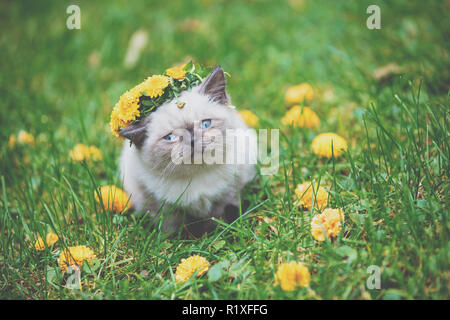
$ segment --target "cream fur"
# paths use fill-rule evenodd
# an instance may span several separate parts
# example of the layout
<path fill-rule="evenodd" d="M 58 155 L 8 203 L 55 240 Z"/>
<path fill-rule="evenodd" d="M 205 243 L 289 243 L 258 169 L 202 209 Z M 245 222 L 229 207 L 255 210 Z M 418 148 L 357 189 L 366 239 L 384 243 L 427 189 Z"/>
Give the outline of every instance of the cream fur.
<path fill-rule="evenodd" d="M 169 205 L 175 203 L 181 195 L 178 205 L 189 212 L 192 217 L 201 218 L 221 215 L 214 212 L 214 204 L 224 202 L 238 205 L 238 192 L 255 176 L 255 169 L 253 165 L 203 164 L 183 164 L 175 166 L 169 163 L 168 153 L 176 145 L 168 143 L 161 138 L 176 129 L 194 125 L 205 119 L 213 119 L 214 129 L 222 131 L 228 129 L 247 128 L 236 110 L 209 100 L 207 96 L 201 95 L 198 86 L 190 91 L 185 91 L 177 100 L 166 103 L 150 114 L 146 130 L 147 137 L 141 149 L 125 141 L 119 163 L 125 191 L 131 195 L 131 202 L 136 209 L 141 212 L 148 209 L 153 216 L 164 202 Z M 172 230 L 176 227 L 178 222 L 176 216 L 165 225 L 165 229 Z M 177 101 L 185 102 L 185 106 L 182 110 L 176 106 Z M 202 134 L 207 137 L 207 130 L 203 130 Z"/>

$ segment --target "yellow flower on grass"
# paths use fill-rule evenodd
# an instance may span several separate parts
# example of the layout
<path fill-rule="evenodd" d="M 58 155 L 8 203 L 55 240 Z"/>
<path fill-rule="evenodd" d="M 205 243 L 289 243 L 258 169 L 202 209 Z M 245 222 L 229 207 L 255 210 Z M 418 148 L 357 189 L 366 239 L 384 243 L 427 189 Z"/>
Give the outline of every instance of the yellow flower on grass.
<path fill-rule="evenodd" d="M 46 240 L 47 246 L 50 246 L 57 242 L 59 238 L 58 237 L 55 233 L 51 232 L 48 232 L 46 236 Z M 35 249 L 38 250 L 43 250 L 45 249 L 45 245 L 43 240 L 42 237 L 39 236 L 34 245 Z"/>
<path fill-rule="evenodd" d="M 92 160 L 97 161 L 102 159 L 102 154 L 100 150 L 97 147 L 93 146 L 89 146 L 82 144 L 78 144 L 69 152 L 69 156 L 75 161 Z"/>
<path fill-rule="evenodd" d="M 34 145 L 34 139 L 33 135 L 23 130 L 22 130 L 20 131 L 19 131 L 17 139 L 18 143 L 25 144 L 27 144 L 31 146 Z"/>
<path fill-rule="evenodd" d="M 293 261 L 288 263 L 282 263 L 279 267 L 277 272 L 275 276 L 275 283 L 281 286 L 282 290 L 287 291 L 291 291 L 295 290 L 298 286 L 303 287 L 307 287 L 310 282 L 310 275 L 309 271 L 307 267 L 301 263 Z"/>
<path fill-rule="evenodd" d="M 289 109 L 284 116 L 281 121 L 285 125 L 297 127 L 301 127 L 312 128 L 320 126 L 320 120 L 316 113 L 310 108 L 305 106 L 296 105 Z"/>
<path fill-rule="evenodd" d="M 333 156 L 338 157 L 342 155 L 345 150 L 347 150 L 347 143 L 345 139 L 338 135 L 334 133 L 322 133 L 315 137 L 312 142 L 312 149 L 315 154 L 321 157 L 326 157 L 330 158 Z"/>
<path fill-rule="evenodd" d="M 177 282 L 184 282 L 188 280 L 196 271 L 197 273 L 197 277 L 199 277 L 207 272 L 209 268 L 210 264 L 206 259 L 198 255 L 194 255 L 186 259 L 182 259 L 176 270 L 175 278 Z"/>
<path fill-rule="evenodd" d="M 69 156 L 75 161 L 82 161 L 89 157 L 88 147 L 86 145 L 82 144 L 77 144 L 73 149 L 69 151 Z"/>
<path fill-rule="evenodd" d="M 20 130 L 16 139 L 16 136 L 12 135 L 9 138 L 8 144 L 11 150 L 16 144 L 17 143 L 22 144 L 26 144 L 32 146 L 34 145 L 34 136 L 26 131 L 24 130 Z"/>
<path fill-rule="evenodd" d="M 301 83 L 301 84 L 293 86 L 292 86 L 286 91 L 285 96 L 285 101 L 288 106 L 295 104 L 302 104 L 306 102 L 308 102 L 312 100 L 314 96 L 314 92 L 311 86 L 307 83 Z"/>
<path fill-rule="evenodd" d="M 142 84 L 142 88 L 149 97 L 152 98 L 158 97 L 164 93 L 164 89 L 168 86 L 169 82 L 169 77 L 162 75 L 153 75 L 145 80 Z"/>
<path fill-rule="evenodd" d="M 314 216 L 311 222 L 311 233 L 315 240 L 320 242 L 325 240 L 325 234 L 330 238 L 336 237 L 341 230 L 342 221 L 344 220 L 344 212 L 340 209 L 335 209 L 327 208 L 320 214 Z"/>
<path fill-rule="evenodd" d="M 314 199 L 314 203 L 317 208 L 321 210 L 326 207 L 328 200 L 328 192 L 322 187 L 317 185 L 317 183 L 313 185 L 311 182 L 305 182 L 305 183 L 297 185 L 295 192 L 298 198 L 300 199 L 299 204 L 304 207 L 310 210 Z"/>
<path fill-rule="evenodd" d="M 10 149 L 13 149 L 16 143 L 16 137 L 13 135 L 12 134 L 9 138 L 8 144 Z"/>
<path fill-rule="evenodd" d="M 101 152 L 98 148 L 94 146 L 90 146 L 89 149 L 90 154 L 90 158 L 95 161 L 98 161 L 102 159 L 103 157 Z"/>
<path fill-rule="evenodd" d="M 35 249 L 41 251 L 39 250 L 43 250 L 45 249 L 45 245 L 43 240 L 42 237 L 39 236 L 36 241 L 34 245 Z"/>
<path fill-rule="evenodd" d="M 54 233 L 53 232 L 49 232 L 48 234 L 47 232 L 46 238 L 46 242 L 48 246 L 50 246 L 57 242 L 59 240 L 58 236 Z"/>
<path fill-rule="evenodd" d="M 175 66 L 166 70 L 166 75 L 178 80 L 182 80 L 185 78 L 186 70 L 184 70 L 186 64 L 182 64 L 182 65 Z"/>
<path fill-rule="evenodd" d="M 251 127 L 255 127 L 258 126 L 259 122 L 259 120 L 258 118 L 252 111 L 248 110 L 240 110 L 238 112 L 246 124 Z"/>
<path fill-rule="evenodd" d="M 65 272 L 69 266 L 75 265 L 81 268 L 84 261 L 88 261 L 89 263 L 96 257 L 93 250 L 83 245 L 79 246 L 70 247 L 61 251 L 58 261 L 61 271 Z"/>
<path fill-rule="evenodd" d="M 117 212 L 121 212 L 127 209 L 132 205 L 130 205 L 129 196 L 121 189 L 111 185 L 112 186 L 105 186 L 101 187 L 99 191 L 101 200 L 101 202 L 99 198 L 97 192 L 95 192 L 95 200 L 99 203 L 103 203 L 104 209 Z"/>

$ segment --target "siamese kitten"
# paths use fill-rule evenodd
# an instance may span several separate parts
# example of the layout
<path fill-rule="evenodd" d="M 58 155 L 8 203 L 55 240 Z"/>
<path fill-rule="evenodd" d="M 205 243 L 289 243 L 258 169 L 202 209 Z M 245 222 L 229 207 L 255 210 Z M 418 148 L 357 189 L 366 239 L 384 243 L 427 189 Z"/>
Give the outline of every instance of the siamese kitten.
<path fill-rule="evenodd" d="M 190 91 L 183 91 L 179 97 L 162 105 L 137 124 L 133 124 L 121 130 L 120 135 L 132 141 L 125 141 L 120 161 L 120 168 L 125 190 L 131 196 L 130 200 L 137 212 L 145 213 L 147 209 L 154 218 L 163 205 L 166 213 L 174 206 L 174 211 L 163 217 L 162 230 L 168 232 L 177 230 L 183 223 L 188 232 L 198 235 L 213 229 L 216 225 L 210 218 L 221 218 L 228 222 L 236 218 L 239 205 L 239 192 L 255 175 L 255 166 L 250 164 L 205 163 L 197 160 L 207 153 L 226 156 L 226 129 L 249 129 L 234 108 L 230 107 L 231 101 L 226 91 L 224 71 L 218 65 L 201 84 Z M 248 153 L 244 146 L 238 147 L 236 153 Z"/>

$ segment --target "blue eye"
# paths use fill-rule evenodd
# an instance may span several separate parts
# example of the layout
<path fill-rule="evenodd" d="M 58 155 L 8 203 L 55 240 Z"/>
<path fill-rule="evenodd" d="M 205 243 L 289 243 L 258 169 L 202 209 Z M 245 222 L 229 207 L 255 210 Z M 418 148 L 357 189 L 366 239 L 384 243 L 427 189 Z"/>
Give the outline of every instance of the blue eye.
<path fill-rule="evenodd" d="M 167 140 L 168 141 L 173 141 L 175 140 L 177 136 L 172 133 L 169 134 L 163 137 L 163 139 Z"/>
<path fill-rule="evenodd" d="M 202 128 L 200 129 L 206 129 L 210 127 L 211 125 L 211 120 L 209 119 L 205 120 L 204 119 L 201 123 L 200 127 Z"/>

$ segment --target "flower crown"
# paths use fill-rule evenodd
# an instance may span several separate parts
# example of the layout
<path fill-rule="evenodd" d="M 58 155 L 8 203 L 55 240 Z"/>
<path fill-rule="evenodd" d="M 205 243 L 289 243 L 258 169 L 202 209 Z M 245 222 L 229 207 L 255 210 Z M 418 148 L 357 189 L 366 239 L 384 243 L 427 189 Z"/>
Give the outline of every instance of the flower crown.
<path fill-rule="evenodd" d="M 181 91 L 190 90 L 201 83 L 208 72 L 206 68 L 196 67 L 191 61 L 189 63 L 173 67 L 166 70 L 164 75 L 153 75 L 138 85 L 122 94 L 119 100 L 115 105 L 111 113 L 111 117 L 110 124 L 113 135 L 119 138 L 119 133 L 121 129 L 138 122 L 150 113 L 166 102 L 172 100 L 180 95 Z M 180 103 L 179 107 L 182 108 L 184 104 Z"/>

